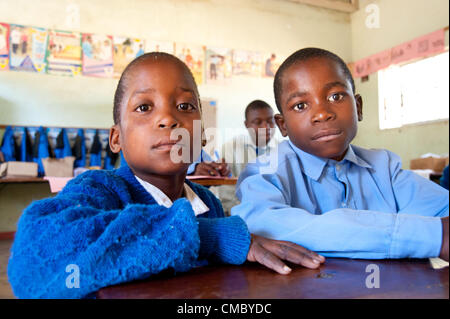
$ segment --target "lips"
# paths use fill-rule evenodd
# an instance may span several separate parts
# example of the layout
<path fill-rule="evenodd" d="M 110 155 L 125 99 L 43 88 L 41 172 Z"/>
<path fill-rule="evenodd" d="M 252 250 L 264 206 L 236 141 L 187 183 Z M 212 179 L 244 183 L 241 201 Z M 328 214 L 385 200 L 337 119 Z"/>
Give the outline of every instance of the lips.
<path fill-rule="evenodd" d="M 180 139 L 176 141 L 168 139 L 164 139 L 155 144 L 152 148 L 154 149 L 161 150 L 169 150 L 175 145 L 180 145 L 179 143 Z"/>
<path fill-rule="evenodd" d="M 327 130 L 322 130 L 317 133 L 314 135 L 313 135 L 311 139 L 314 141 L 328 141 L 333 140 L 339 137 L 343 134 L 343 131 L 339 129 L 325 129 Z"/>

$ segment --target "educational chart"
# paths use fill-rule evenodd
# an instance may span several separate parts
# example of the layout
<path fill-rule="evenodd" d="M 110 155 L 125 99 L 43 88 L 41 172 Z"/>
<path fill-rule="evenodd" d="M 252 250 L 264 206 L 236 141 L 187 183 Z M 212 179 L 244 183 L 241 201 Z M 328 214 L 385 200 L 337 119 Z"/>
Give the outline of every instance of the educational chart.
<path fill-rule="evenodd" d="M 136 39 L 127 37 L 114 37 L 113 41 L 114 45 L 113 63 L 114 77 L 120 77 L 122 73 L 125 68 L 132 60 L 141 55 L 145 53 L 145 45 L 144 40 L 140 39 Z"/>
<path fill-rule="evenodd" d="M 47 55 L 47 73 L 62 75 L 73 76 L 81 74 L 82 57 L 81 50 L 81 34 L 77 32 L 58 31 L 50 30 L 49 35 Z"/>
<path fill-rule="evenodd" d="M 232 75 L 232 67 L 233 51 L 232 49 L 224 48 L 208 47 L 206 51 L 206 66 L 205 64 L 206 83 L 211 83 L 224 84 L 228 83 L 231 79 Z"/>
<path fill-rule="evenodd" d="M 89 34 L 82 34 L 82 74 L 87 76 L 102 77 L 112 77 L 113 73 L 113 43 L 112 36 Z"/>
<path fill-rule="evenodd" d="M 8 24 L 0 23 L 0 71 L 9 69 L 9 26 Z"/>
<path fill-rule="evenodd" d="M 206 48 L 204 46 L 198 45 L 179 43 L 175 43 L 175 55 L 187 65 L 191 71 L 193 75 L 197 85 L 202 84 L 204 79 L 204 70 L 205 52 Z"/>
<path fill-rule="evenodd" d="M 47 47 L 48 33 L 46 29 L 33 27 L 29 27 L 11 24 L 10 27 L 10 70 L 16 70 L 43 73 L 46 71 L 46 51 Z"/>
<path fill-rule="evenodd" d="M 250 76 L 261 77 L 263 70 L 262 66 L 263 62 L 262 58 L 262 54 L 258 52 L 241 50 L 233 50 L 233 75 L 245 75 Z"/>
<path fill-rule="evenodd" d="M 174 42 L 166 41 L 159 41 L 151 40 L 146 42 L 146 52 L 163 52 L 171 54 L 174 54 L 175 50 L 175 44 Z"/>

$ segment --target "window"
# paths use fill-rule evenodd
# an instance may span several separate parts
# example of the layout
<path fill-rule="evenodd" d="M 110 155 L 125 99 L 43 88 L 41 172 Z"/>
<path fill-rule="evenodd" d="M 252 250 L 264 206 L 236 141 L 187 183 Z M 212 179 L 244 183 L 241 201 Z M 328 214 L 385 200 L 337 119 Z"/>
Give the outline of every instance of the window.
<path fill-rule="evenodd" d="M 447 119 L 449 118 L 449 55 L 447 50 L 447 52 L 425 59 L 403 65 L 392 66 L 387 69 L 379 71 L 378 77 L 379 97 L 379 109 L 380 129 L 398 128 L 407 125 Z"/>

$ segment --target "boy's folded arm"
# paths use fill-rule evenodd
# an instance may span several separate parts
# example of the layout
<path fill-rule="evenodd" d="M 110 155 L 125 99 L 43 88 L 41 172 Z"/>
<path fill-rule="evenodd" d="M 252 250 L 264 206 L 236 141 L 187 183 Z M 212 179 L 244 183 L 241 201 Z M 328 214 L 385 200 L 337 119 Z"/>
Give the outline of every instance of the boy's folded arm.
<path fill-rule="evenodd" d="M 239 216 L 231 216 L 233 217 L 213 218 L 205 218 L 201 217 L 197 218 L 199 227 L 200 247 L 199 258 L 212 258 L 212 259 L 223 263 L 234 264 L 243 264 L 246 260 L 251 241 L 251 237 L 246 224 Z"/>
<path fill-rule="evenodd" d="M 72 194 L 66 191 L 54 198 L 42 200 L 34 203 L 28 208 L 20 219 L 8 267 L 8 276 L 16 296 L 24 298 L 80 298 L 106 286 L 137 279 L 144 278 L 170 267 L 178 271 L 185 271 L 194 266 L 197 259 L 200 245 L 197 222 L 187 199 L 179 200 L 169 209 L 156 205 L 130 204 L 123 208 L 115 207 L 106 209 L 94 208 L 91 204 L 95 201 L 93 192 L 81 196 L 77 191 Z M 79 271 L 79 288 L 69 288 L 67 283 L 70 273 L 66 272 L 67 266 L 75 265 Z M 106 196 L 103 200 L 112 200 L 106 192 Z"/>
<path fill-rule="evenodd" d="M 336 257 L 364 258 L 371 259 L 412 257 L 421 258 L 439 255 L 442 237 L 442 229 L 440 218 L 362 210 L 354 210 L 346 208 L 337 209 L 318 215 L 313 214 L 304 209 L 290 206 L 281 190 L 272 183 L 260 175 L 253 175 L 243 180 L 239 187 L 238 194 L 242 203 L 232 209 L 231 214 L 241 216 L 246 222 L 251 233 L 274 239 L 291 241 L 325 256 Z"/>
<path fill-rule="evenodd" d="M 409 170 L 403 170 L 401 166 L 401 159 L 395 154 L 391 152 L 387 152 L 389 157 L 389 165 L 391 177 L 392 188 L 395 198 L 399 214 L 410 214 L 426 216 L 441 217 L 449 216 L 449 192 L 438 184 L 419 175 Z"/>

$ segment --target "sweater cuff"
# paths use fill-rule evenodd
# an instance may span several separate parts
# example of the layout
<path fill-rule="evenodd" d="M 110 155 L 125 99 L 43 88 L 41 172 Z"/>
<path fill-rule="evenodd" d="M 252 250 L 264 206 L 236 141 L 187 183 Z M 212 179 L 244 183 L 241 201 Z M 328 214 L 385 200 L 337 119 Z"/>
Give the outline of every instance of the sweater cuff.
<path fill-rule="evenodd" d="M 238 216 L 231 216 L 233 217 L 219 218 L 198 218 L 200 243 L 200 258 L 207 258 L 211 256 L 220 262 L 231 264 L 241 264 L 246 261 L 251 239 L 246 223 Z"/>

